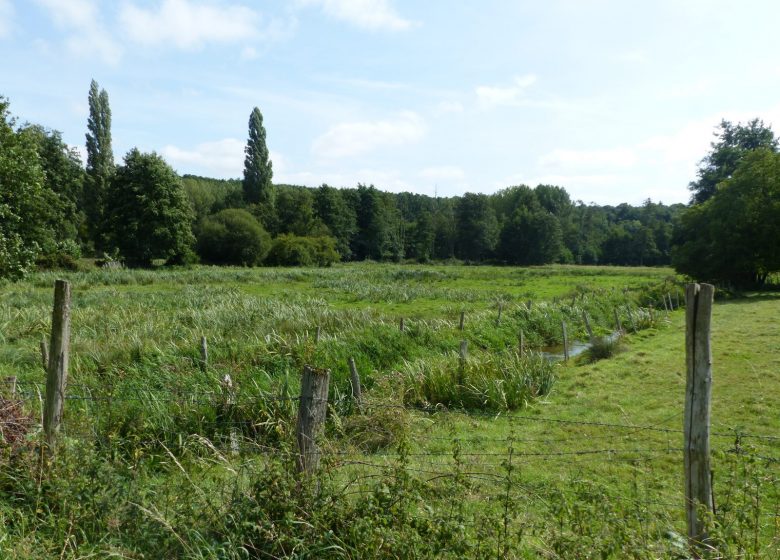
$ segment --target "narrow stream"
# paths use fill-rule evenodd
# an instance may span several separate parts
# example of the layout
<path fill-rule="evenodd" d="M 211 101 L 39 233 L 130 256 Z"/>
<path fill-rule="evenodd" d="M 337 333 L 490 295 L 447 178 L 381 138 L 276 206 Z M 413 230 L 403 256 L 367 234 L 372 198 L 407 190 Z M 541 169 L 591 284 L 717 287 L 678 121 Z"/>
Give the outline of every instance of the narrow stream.
<path fill-rule="evenodd" d="M 540 349 L 541 355 L 547 360 L 555 362 L 564 360 L 564 348 L 562 344 L 561 345 L 545 346 Z M 569 342 L 568 348 L 569 354 L 569 358 L 573 359 L 587 351 L 591 347 L 590 343 L 577 340 Z M 611 342 L 617 341 L 620 337 L 620 332 L 614 332 L 601 338 Z"/>

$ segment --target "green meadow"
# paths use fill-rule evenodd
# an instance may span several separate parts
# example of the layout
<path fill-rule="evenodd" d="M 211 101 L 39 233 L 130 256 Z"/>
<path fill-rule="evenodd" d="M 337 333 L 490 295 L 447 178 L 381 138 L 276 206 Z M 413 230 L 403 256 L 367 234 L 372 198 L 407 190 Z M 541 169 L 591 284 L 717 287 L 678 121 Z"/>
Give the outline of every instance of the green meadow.
<path fill-rule="evenodd" d="M 0 287 L 0 377 L 17 376 L 19 404 L 6 393 L 4 420 L 28 418 L 24 440 L 0 445 L 0 558 L 687 558 L 682 487 L 682 423 L 685 380 L 684 309 L 665 312 L 662 295 L 680 296 L 682 284 L 669 269 L 547 266 L 530 268 L 359 264 L 320 269 L 250 269 L 201 267 L 181 270 L 97 271 L 63 274 L 72 284 L 72 349 L 65 419 L 56 456 L 45 459 L 39 449 L 40 392 L 45 378 L 38 347 L 49 327 L 54 274 L 40 274 Z M 716 301 L 713 317 L 713 476 L 717 513 L 711 524 L 712 558 L 775 558 L 778 552 L 778 383 L 780 298 L 769 293 Z M 312 481 L 295 472 L 295 422 L 300 375 L 304 363 L 332 370 L 321 470 Z M 616 309 L 626 336 L 565 362 L 547 360 L 538 352 L 561 344 L 564 321 L 571 340 L 588 340 L 582 317 L 587 314 L 597 338 L 612 334 Z M 354 358 L 365 390 L 360 404 L 352 400 L 347 359 Z M 208 340 L 209 364 L 200 363 L 200 336 Z M 458 355 L 462 340 L 467 342 L 467 357 Z"/>

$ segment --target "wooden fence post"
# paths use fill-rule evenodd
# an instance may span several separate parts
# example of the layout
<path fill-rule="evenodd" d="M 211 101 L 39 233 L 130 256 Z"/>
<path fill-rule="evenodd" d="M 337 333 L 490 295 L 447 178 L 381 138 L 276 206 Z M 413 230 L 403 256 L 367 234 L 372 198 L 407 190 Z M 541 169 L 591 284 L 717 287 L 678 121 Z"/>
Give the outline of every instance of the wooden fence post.
<path fill-rule="evenodd" d="M 359 375 L 354 359 L 351 356 L 348 360 L 349 370 L 350 368 L 350 380 L 351 384 L 352 396 L 355 402 L 360 406 L 362 398 L 362 393 L 360 380 Z"/>
<path fill-rule="evenodd" d="M 563 343 L 563 347 L 564 361 L 569 361 L 568 341 L 567 330 L 565 321 L 562 321 L 561 325 L 562 327 Z"/>
<path fill-rule="evenodd" d="M 231 376 L 225 373 L 222 384 L 225 395 L 222 407 L 222 417 L 232 424 L 235 420 L 235 408 L 236 400 L 235 391 Z M 237 432 L 235 425 L 231 425 L 229 440 L 232 455 L 239 455 L 239 445 Z"/>
<path fill-rule="evenodd" d="M 588 316 L 585 310 L 583 308 L 582 315 L 583 319 L 589 338 L 590 345 L 591 343 L 592 345 L 594 341 L 594 337 L 592 329 L 589 320 Z"/>
<path fill-rule="evenodd" d="M 208 367 L 208 345 L 206 336 L 201 336 L 200 343 L 200 353 L 201 357 L 200 364 L 201 370 L 205 371 Z"/>
<path fill-rule="evenodd" d="M 299 451 L 297 466 L 299 473 L 314 474 L 319 469 L 320 451 L 317 440 L 323 428 L 326 415 L 330 375 L 330 369 L 318 369 L 306 364 L 303 369 L 297 424 L 297 440 Z"/>
<path fill-rule="evenodd" d="M 667 301 L 665 297 L 665 296 L 662 295 L 662 299 L 665 311 L 666 318 L 669 314 L 669 309 Z"/>
<path fill-rule="evenodd" d="M 649 315 L 651 324 L 654 324 L 655 322 L 654 308 L 652 304 L 650 304 L 648 308 Z"/>
<path fill-rule="evenodd" d="M 17 376 L 9 376 L 4 379 L 8 387 L 8 394 L 11 399 L 15 398 L 17 387 Z"/>
<path fill-rule="evenodd" d="M 692 283 L 686 286 L 686 362 L 687 369 L 684 423 L 685 498 L 688 538 L 697 556 L 695 549 L 707 540 L 706 514 L 713 513 L 713 501 L 710 464 L 710 399 L 712 387 L 712 359 L 710 329 L 714 289 L 713 285 Z M 706 512 L 704 518 L 700 517 L 703 508 Z"/>
<path fill-rule="evenodd" d="M 314 342 L 316 346 L 319 343 L 321 335 L 321 327 L 318 325 L 316 328 L 315 334 L 315 338 Z"/>
<path fill-rule="evenodd" d="M 526 306 L 527 304 L 527 308 L 528 312 L 531 312 L 533 303 L 532 300 L 528 300 Z"/>
<path fill-rule="evenodd" d="M 622 334 L 623 332 L 622 326 L 620 320 L 617 308 L 613 308 L 614 314 L 615 324 L 617 331 L 618 335 Z"/>
<path fill-rule="evenodd" d="M 668 303 L 669 301 L 669 307 L 671 311 L 674 311 L 675 308 L 673 303 L 672 298 L 670 293 L 667 293 Z"/>
<path fill-rule="evenodd" d="M 500 325 L 502 313 L 502 308 L 503 306 L 501 302 L 499 302 L 498 305 L 498 309 L 496 322 L 496 326 Z"/>
<path fill-rule="evenodd" d="M 519 354 L 521 358 L 524 356 L 525 352 L 525 338 L 524 331 L 520 329 L 519 334 Z"/>
<path fill-rule="evenodd" d="M 399 328 L 400 332 L 404 332 L 405 328 L 404 319 L 405 318 L 401 317 L 399 323 Z"/>
<path fill-rule="evenodd" d="M 56 280 L 55 287 L 50 345 L 43 419 L 43 424 L 46 442 L 49 447 L 53 447 L 62 419 L 68 371 L 70 332 L 70 287 L 68 282 L 63 280 Z"/>
<path fill-rule="evenodd" d="M 44 371 L 48 372 L 49 362 L 49 355 L 48 346 L 45 339 L 45 336 L 42 336 L 40 343 L 40 351 L 42 363 Z"/>
<path fill-rule="evenodd" d="M 462 331 L 464 330 L 465 312 L 463 311 L 461 311 L 460 315 L 459 326 L 459 330 Z"/>

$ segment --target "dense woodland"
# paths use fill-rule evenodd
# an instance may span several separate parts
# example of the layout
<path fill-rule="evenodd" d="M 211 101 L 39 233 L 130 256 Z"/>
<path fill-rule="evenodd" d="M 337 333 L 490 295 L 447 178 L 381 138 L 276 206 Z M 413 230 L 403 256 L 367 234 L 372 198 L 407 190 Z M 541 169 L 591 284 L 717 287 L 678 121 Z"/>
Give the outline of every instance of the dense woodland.
<path fill-rule="evenodd" d="M 94 256 L 135 266 L 197 262 L 246 265 L 328 265 L 335 262 L 360 260 L 425 262 L 455 259 L 472 263 L 490 262 L 523 265 L 557 263 L 632 265 L 663 265 L 673 263 L 680 271 L 706 280 L 725 280 L 739 284 L 764 283 L 770 273 L 780 269 L 778 243 L 761 248 L 771 240 L 780 240 L 780 202 L 778 144 L 771 130 L 756 119 L 744 126 L 721 122 L 711 153 L 702 161 L 698 179 L 691 184 L 692 204 L 668 206 L 648 200 L 641 206 L 600 206 L 572 200 L 564 188 L 552 185 L 512 186 L 490 195 L 469 193 L 459 197 L 436 198 L 412 193 L 387 193 L 369 184 L 346 189 L 325 185 L 315 188 L 274 183 L 261 112 L 256 107 L 251 113 L 243 179 L 223 180 L 187 175 L 180 178 L 159 155 L 132 150 L 116 166 L 111 145 L 111 113 L 107 93 L 93 81 L 88 96 L 90 111 L 86 137 L 87 160 L 83 166 L 76 151 L 62 141 L 61 134 L 38 125 L 20 124 L 12 117 L 7 99 L 0 100 L 0 277 L 19 278 L 34 267 L 73 267 L 81 256 Z"/>

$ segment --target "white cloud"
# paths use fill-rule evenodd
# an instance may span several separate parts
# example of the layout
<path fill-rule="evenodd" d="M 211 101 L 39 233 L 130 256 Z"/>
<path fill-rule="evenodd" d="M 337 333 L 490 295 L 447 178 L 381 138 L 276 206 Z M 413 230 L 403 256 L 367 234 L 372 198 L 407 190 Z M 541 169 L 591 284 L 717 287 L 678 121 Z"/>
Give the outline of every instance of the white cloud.
<path fill-rule="evenodd" d="M 237 177 L 241 175 L 243 168 L 245 142 L 234 138 L 228 138 L 217 141 L 201 143 L 191 149 L 183 149 L 173 145 L 167 145 L 161 150 L 162 155 L 178 170 L 183 173 L 188 172 L 206 173 L 219 177 Z"/>
<path fill-rule="evenodd" d="M 110 64 L 118 63 L 122 53 L 121 49 L 104 27 L 101 20 L 97 3 L 92 0 L 36 0 L 36 2 L 48 12 L 50 17 L 58 27 L 74 32 L 67 37 L 65 42 L 69 51 L 79 56 L 92 56 L 96 54 L 106 62 Z"/>
<path fill-rule="evenodd" d="M 259 57 L 256 49 L 250 46 L 247 46 L 242 49 L 241 56 L 241 60 L 253 60 Z"/>
<path fill-rule="evenodd" d="M 120 13 L 120 21 L 129 37 L 136 42 L 148 46 L 154 46 L 170 43 L 181 49 L 192 49 L 200 47 L 206 43 L 233 43 L 252 38 L 257 35 L 256 26 L 259 20 L 259 15 L 251 9 L 240 5 L 219 6 L 211 3 L 198 2 L 190 0 L 164 0 L 157 9 L 140 7 L 133 4 L 125 4 Z"/>
<path fill-rule="evenodd" d="M 516 105 L 520 102 L 525 91 L 538 80 L 534 74 L 527 74 L 529 75 L 519 76 L 514 78 L 512 85 L 508 86 L 480 86 L 476 88 L 476 94 L 479 102 L 483 107 L 487 107 L 503 105 Z"/>
<path fill-rule="evenodd" d="M 435 115 L 439 116 L 447 114 L 452 114 L 461 113 L 464 111 L 464 107 L 461 102 L 450 100 L 444 100 L 437 105 L 434 111 Z"/>
<path fill-rule="evenodd" d="M 418 25 L 418 23 L 401 17 L 390 4 L 389 0 L 298 0 L 300 5 L 312 5 L 320 7 L 326 15 L 335 19 L 349 23 L 359 28 L 369 30 L 404 31 Z"/>
<path fill-rule="evenodd" d="M 447 166 L 437 166 L 425 168 L 419 172 L 420 177 L 429 180 L 456 181 L 463 181 L 466 176 L 464 170 L 457 166 L 445 165 Z"/>
<path fill-rule="evenodd" d="M 12 25 L 14 13 L 14 9 L 13 6 L 9 0 L 0 0 L 0 38 L 10 36 L 13 25 Z"/>
<path fill-rule="evenodd" d="M 316 156 L 328 159 L 355 156 L 370 152 L 382 146 L 398 146 L 419 141 L 426 134 L 426 126 L 420 116 L 412 112 L 406 111 L 398 114 L 396 118 L 392 120 L 350 122 L 338 124 L 332 127 L 324 134 L 314 141 L 312 149 Z"/>
<path fill-rule="evenodd" d="M 573 166 L 579 167 L 590 166 L 630 167 L 636 164 L 638 158 L 634 150 L 629 148 L 614 148 L 616 149 L 598 150 L 576 150 L 556 149 L 549 153 L 542 156 L 539 161 L 540 165 L 560 167 Z"/>

